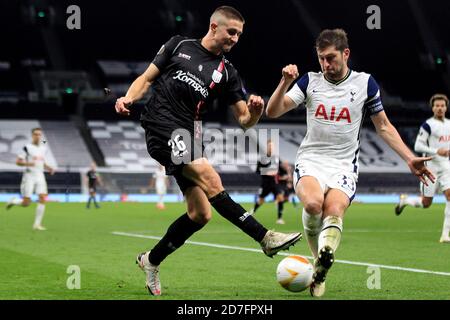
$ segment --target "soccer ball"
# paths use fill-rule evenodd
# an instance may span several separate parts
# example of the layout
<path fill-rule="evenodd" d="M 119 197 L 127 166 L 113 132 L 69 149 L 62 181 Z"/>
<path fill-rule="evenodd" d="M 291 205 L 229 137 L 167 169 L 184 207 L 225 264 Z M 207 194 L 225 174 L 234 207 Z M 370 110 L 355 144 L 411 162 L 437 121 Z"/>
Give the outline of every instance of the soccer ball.
<path fill-rule="evenodd" d="M 305 257 L 296 255 L 292 255 L 285 258 L 278 264 L 277 271 L 277 279 L 280 285 L 287 290 L 293 292 L 300 292 L 304 290 L 310 286 L 312 282 L 313 278 L 313 265 Z"/>

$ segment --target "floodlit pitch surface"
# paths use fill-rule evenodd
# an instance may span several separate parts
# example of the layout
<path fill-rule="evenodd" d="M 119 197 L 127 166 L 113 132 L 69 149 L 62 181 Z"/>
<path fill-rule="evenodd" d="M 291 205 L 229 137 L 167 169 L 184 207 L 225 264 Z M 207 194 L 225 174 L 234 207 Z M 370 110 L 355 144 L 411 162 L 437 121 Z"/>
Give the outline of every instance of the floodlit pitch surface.
<path fill-rule="evenodd" d="M 0 299 L 153 299 L 144 287 L 144 275 L 134 262 L 138 253 L 150 249 L 163 234 L 171 222 L 185 211 L 184 204 L 168 204 L 166 210 L 157 210 L 154 204 L 132 203 L 102 203 L 101 209 L 86 209 L 84 204 L 70 204 L 48 203 L 43 224 L 47 227 L 48 231 L 31 231 L 35 204 L 28 208 L 15 207 L 8 211 L 0 207 Z M 428 211 L 407 207 L 401 216 L 394 216 L 393 205 L 353 204 L 346 214 L 342 241 L 336 257 L 337 261 L 329 273 L 326 294 L 322 299 L 450 299 L 450 244 L 438 243 L 443 220 L 443 205 L 433 205 Z M 276 281 L 275 272 L 278 263 L 284 256 L 279 255 L 271 259 L 262 254 L 257 243 L 214 212 L 212 221 L 189 240 L 193 242 L 187 244 L 170 256 L 161 266 L 162 296 L 157 299 L 313 299 L 308 292 L 291 293 L 283 289 Z M 285 205 L 285 225 L 276 225 L 276 206 L 272 203 L 265 203 L 254 216 L 271 229 L 288 232 L 301 230 L 301 208 L 294 209 L 290 203 Z M 289 252 L 307 256 L 311 255 L 304 239 Z M 75 286 L 79 279 L 80 289 L 68 289 Z M 249 210 L 253 205 L 245 204 Z"/>

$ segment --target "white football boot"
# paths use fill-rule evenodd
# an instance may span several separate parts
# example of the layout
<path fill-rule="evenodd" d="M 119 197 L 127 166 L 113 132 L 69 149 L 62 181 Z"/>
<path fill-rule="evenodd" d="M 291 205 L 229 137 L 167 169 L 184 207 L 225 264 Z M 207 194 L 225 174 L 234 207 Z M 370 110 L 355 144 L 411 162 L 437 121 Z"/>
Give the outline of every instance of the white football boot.
<path fill-rule="evenodd" d="M 15 202 L 16 198 L 13 198 L 9 200 L 8 201 L 6 205 L 6 210 L 8 210 L 12 208 L 15 204 Z"/>
<path fill-rule="evenodd" d="M 328 270 L 330 269 L 334 261 L 334 251 L 328 246 L 324 246 L 319 252 L 318 258 L 314 261 L 314 269 L 315 271 L 313 275 L 313 281 L 310 287 L 310 292 L 311 296 L 316 297 L 320 297 L 324 295 L 325 291 L 325 281 Z"/>
<path fill-rule="evenodd" d="M 150 263 L 148 259 L 149 252 L 144 252 L 137 256 L 136 262 L 144 273 L 146 274 L 146 287 L 151 295 L 157 296 L 161 296 L 161 286 L 159 278 L 159 265 L 157 266 Z"/>
<path fill-rule="evenodd" d="M 297 242 L 302 238 L 302 233 L 291 233 L 287 234 L 278 232 L 271 231 L 269 230 L 265 235 L 263 239 L 260 243 L 263 251 L 267 256 L 272 257 L 277 254 L 281 250 L 286 250 Z"/>
<path fill-rule="evenodd" d="M 396 206 L 395 209 L 395 213 L 397 216 L 401 214 L 403 210 L 407 205 L 406 200 L 408 197 L 408 195 L 406 194 L 401 194 L 400 197 L 399 201 Z"/>
<path fill-rule="evenodd" d="M 450 244 L 450 237 L 446 236 L 448 237 L 441 237 L 439 241 L 441 243 L 443 243 Z"/>

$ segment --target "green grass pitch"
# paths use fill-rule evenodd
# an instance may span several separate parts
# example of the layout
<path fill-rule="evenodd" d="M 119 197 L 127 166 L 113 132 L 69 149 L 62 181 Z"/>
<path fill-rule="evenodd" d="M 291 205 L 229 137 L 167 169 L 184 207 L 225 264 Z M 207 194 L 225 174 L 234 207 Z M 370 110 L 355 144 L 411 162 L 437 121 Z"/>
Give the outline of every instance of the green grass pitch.
<path fill-rule="evenodd" d="M 114 231 L 150 236 L 162 236 L 171 222 L 185 211 L 184 204 L 168 204 L 166 210 L 157 210 L 154 204 L 134 203 L 102 203 L 101 209 L 86 210 L 85 204 L 48 203 L 44 220 L 47 231 L 31 231 L 35 205 L 28 208 L 13 207 L 9 212 L 0 206 L 0 300 L 9 299 L 153 299 L 144 288 L 144 275 L 135 263 L 136 254 L 151 249 L 157 240 L 143 238 L 115 235 Z M 353 204 L 345 215 L 343 237 L 336 256 L 337 260 L 368 263 L 397 267 L 401 269 L 379 268 L 380 289 L 369 289 L 367 283 L 374 274 L 367 266 L 336 262 L 328 274 L 326 295 L 321 299 L 450 299 L 450 245 L 438 243 L 443 220 L 443 205 L 434 204 L 428 211 L 407 207 L 399 218 L 393 214 L 393 205 Z M 285 290 L 276 282 L 275 271 L 278 263 L 283 257 L 267 258 L 263 253 L 191 244 L 187 244 L 166 259 L 161 266 L 162 296 L 157 299 L 216 299 L 220 300 L 251 299 L 312 300 L 308 292 L 292 293 Z M 197 242 L 258 249 L 259 245 L 215 212 L 212 221 L 189 240 Z M 285 205 L 286 226 L 275 225 L 276 209 L 274 203 L 265 203 L 255 215 L 267 228 L 279 231 L 301 231 L 301 208 L 294 209 L 290 203 Z M 70 265 L 80 266 L 81 289 L 68 290 L 66 283 L 71 274 L 67 272 Z M 305 238 L 289 252 L 310 256 Z M 417 269 L 445 273 L 441 274 L 413 272 L 403 268 Z M 245 204 L 248 210 L 252 204 Z"/>

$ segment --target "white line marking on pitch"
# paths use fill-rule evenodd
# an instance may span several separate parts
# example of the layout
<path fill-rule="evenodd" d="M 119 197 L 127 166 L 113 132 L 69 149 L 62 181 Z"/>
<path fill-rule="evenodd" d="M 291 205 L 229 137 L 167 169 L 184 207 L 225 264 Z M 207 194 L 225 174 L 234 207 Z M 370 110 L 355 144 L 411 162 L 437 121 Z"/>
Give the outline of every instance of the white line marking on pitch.
<path fill-rule="evenodd" d="M 441 272 L 419 269 L 385 265 L 368 263 L 363 262 L 359 262 L 344 260 L 335 260 L 336 262 L 344 264 L 363 266 L 370 267 L 377 267 L 386 269 L 406 271 L 410 272 L 432 274 L 446 276 L 450 276 L 450 272 Z M 246 248 L 244 247 L 232 246 L 217 244 L 201 242 L 191 241 L 187 240 L 186 243 L 195 245 L 227 249 L 262 253 L 261 249 Z M 159 237 L 146 235 L 132 233 L 120 232 L 115 231 L 111 233 L 114 235 L 125 236 L 139 238 L 159 240 L 163 237 Z M 278 255 L 286 256 L 293 255 L 294 253 L 279 252 Z M 314 257 L 302 255 L 310 259 Z"/>

